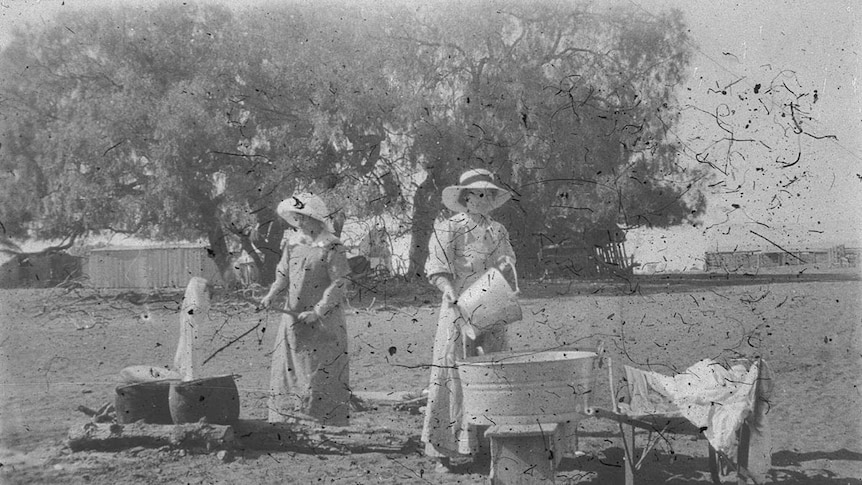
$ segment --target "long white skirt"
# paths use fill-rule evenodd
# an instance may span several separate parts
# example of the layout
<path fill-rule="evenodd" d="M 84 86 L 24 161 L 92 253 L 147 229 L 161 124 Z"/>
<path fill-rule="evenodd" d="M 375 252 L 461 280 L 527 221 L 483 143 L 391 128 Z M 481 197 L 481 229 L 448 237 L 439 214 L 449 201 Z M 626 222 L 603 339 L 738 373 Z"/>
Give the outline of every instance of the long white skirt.
<path fill-rule="evenodd" d="M 505 326 L 496 327 L 491 331 L 480 333 L 475 341 L 464 338 L 459 328 L 463 321 L 456 307 L 444 301 L 440 308 L 432 360 L 428 400 L 421 439 L 426 443 L 425 450 L 426 455 L 436 457 L 450 457 L 462 454 L 474 454 L 479 446 L 479 433 L 475 426 L 463 424 L 463 398 L 460 380 L 456 366 L 456 362 L 460 357 L 476 355 L 476 348 L 480 345 L 485 353 L 509 350 Z"/>

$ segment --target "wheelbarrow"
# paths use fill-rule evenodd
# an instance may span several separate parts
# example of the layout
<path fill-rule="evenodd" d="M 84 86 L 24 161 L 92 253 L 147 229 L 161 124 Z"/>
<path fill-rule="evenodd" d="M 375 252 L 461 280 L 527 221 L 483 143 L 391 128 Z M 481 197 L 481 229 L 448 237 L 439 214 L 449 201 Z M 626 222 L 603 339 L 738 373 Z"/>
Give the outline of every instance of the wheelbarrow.
<path fill-rule="evenodd" d="M 705 428 L 698 427 L 685 417 L 681 411 L 671 406 L 663 410 L 657 410 L 655 404 L 643 402 L 632 388 L 631 379 L 626 378 L 628 395 L 618 400 L 614 378 L 612 361 L 609 357 L 605 357 L 609 377 L 612 407 L 610 410 L 597 407 L 589 407 L 586 414 L 599 418 L 611 420 L 618 424 L 623 442 L 625 478 L 626 485 L 634 485 L 636 472 L 640 470 L 648 454 L 659 442 L 670 434 L 704 437 Z M 723 465 L 736 470 L 738 485 L 749 483 L 761 483 L 751 470 L 763 468 L 764 463 L 751 463 L 750 458 L 762 461 L 769 460 L 764 456 L 750 456 L 753 429 L 758 440 L 764 439 L 759 430 L 754 430 L 755 421 L 759 420 L 760 425 L 764 426 L 768 395 L 771 384 L 768 380 L 765 363 L 759 358 L 752 362 L 751 371 L 756 372 L 753 406 L 737 431 L 738 442 L 735 459 L 722 455 L 708 442 L 708 464 L 710 476 L 714 484 L 720 485 Z M 636 430 L 643 430 L 647 432 L 646 441 L 639 455 L 637 453 Z"/>

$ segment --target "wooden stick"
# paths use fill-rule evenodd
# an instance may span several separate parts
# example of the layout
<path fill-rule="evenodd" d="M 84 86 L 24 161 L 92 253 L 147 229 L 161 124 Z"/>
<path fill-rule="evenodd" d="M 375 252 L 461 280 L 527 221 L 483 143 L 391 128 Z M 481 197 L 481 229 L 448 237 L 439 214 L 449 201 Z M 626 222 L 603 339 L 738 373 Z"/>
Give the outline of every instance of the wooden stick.
<path fill-rule="evenodd" d="M 258 323 L 232 340 L 215 351 L 212 354 L 202 361 L 202 365 L 207 363 L 219 353 L 235 343 L 249 334 L 260 326 L 262 322 L 258 322 Z"/>
<path fill-rule="evenodd" d="M 258 323 L 244 332 L 240 335 L 218 349 L 205 359 L 203 360 L 201 366 L 207 363 L 219 353 L 235 343 L 249 334 L 260 326 L 263 322 L 258 322 Z M 270 308 L 271 310 L 296 317 L 296 313 L 287 310 L 272 308 Z M 248 302 L 254 302 L 254 300 L 243 297 L 240 298 Z M 255 310 L 259 312 L 259 309 Z"/>
<path fill-rule="evenodd" d="M 264 309 L 259 306 L 259 302 L 253 299 L 242 296 L 240 296 L 239 299 L 251 304 L 255 305 L 255 312 L 258 312 Z M 296 316 L 296 313 L 294 312 L 270 306 L 265 310 Z"/>
<path fill-rule="evenodd" d="M 606 364 L 608 368 L 609 381 L 610 391 L 612 403 L 612 409 L 614 413 L 619 413 L 619 411 L 616 394 L 613 370 L 613 363 L 611 358 L 607 356 Z"/>

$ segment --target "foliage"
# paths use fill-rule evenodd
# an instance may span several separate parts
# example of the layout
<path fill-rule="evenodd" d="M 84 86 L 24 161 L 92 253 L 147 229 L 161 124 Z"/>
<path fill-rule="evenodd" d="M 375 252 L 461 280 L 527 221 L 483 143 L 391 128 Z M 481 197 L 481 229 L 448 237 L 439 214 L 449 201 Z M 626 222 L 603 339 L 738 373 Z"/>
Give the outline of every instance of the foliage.
<path fill-rule="evenodd" d="M 646 224 L 669 225 L 694 218 L 704 205 L 691 183 L 703 175 L 676 163 L 676 149 L 666 134 L 676 121 L 674 93 L 689 59 L 682 19 L 673 11 L 651 21 L 622 10 L 604 17 L 565 2 L 545 1 L 540 8 L 516 2 L 447 4 L 446 8 L 399 5 L 295 5 L 236 15 L 224 7 L 164 4 L 157 9 L 71 13 L 42 29 L 19 30 L 0 56 L 2 128 L 0 219 L 8 236 L 64 237 L 108 229 L 156 238 L 208 238 L 220 269 L 229 271 L 229 241 L 238 242 L 260 265 L 265 282 L 271 280 L 283 232 L 272 208 L 297 187 L 321 193 L 343 217 L 390 213 L 411 215 L 413 242 L 410 276 L 420 275 L 433 220 L 441 214 L 439 191 L 467 168 L 489 166 L 515 194 L 514 202 L 499 213 L 527 267 L 542 242 L 582 237 L 587 229 Z"/>
<path fill-rule="evenodd" d="M 481 165 L 493 169 L 517 196 L 502 214 L 526 270 L 536 267 L 534 256 L 543 243 L 583 238 L 587 229 L 677 224 L 694 218 L 705 207 L 704 199 L 689 189 L 703 171 L 688 170 L 676 160 L 677 149 L 666 135 L 676 121 L 673 90 L 681 82 L 689 57 L 684 23 L 676 11 L 650 21 L 622 9 L 606 17 L 591 13 L 587 7 L 573 7 L 566 3 L 543 2 L 541 10 L 521 2 L 499 3 L 492 13 L 479 4 L 452 4 L 448 9 L 426 8 L 413 18 L 395 20 L 403 26 L 394 36 L 417 51 L 405 72 L 416 74 L 409 84 L 420 87 L 412 117 L 412 159 L 429 174 L 417 197 L 413 239 L 425 242 L 429 220 L 439 212 L 434 199 L 443 186 L 453 183 L 462 169 Z M 413 271 L 419 272 L 425 257 L 424 244 L 417 242 L 411 262 Z M 424 215 L 419 205 L 430 207 Z M 602 242 L 585 240 L 586 245 Z"/>

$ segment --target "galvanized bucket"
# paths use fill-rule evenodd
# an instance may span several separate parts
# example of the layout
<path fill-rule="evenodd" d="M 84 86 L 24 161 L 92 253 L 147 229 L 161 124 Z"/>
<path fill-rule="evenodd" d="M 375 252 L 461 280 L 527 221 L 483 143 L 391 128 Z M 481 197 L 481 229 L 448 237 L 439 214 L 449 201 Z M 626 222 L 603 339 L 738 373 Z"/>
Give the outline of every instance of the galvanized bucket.
<path fill-rule="evenodd" d="M 482 356 L 468 357 L 457 363 L 462 388 L 465 423 L 477 425 L 553 423 L 578 422 L 585 414 L 594 385 L 599 362 L 598 352 L 572 349 L 491 353 Z"/>
<path fill-rule="evenodd" d="M 519 290 L 517 282 L 517 274 L 515 268 L 511 265 L 515 278 L 515 289 L 512 288 L 500 270 L 496 268 L 491 268 L 464 290 L 458 297 L 457 305 L 461 314 L 469 324 L 481 330 L 498 325 L 503 325 L 522 320 L 522 312 L 517 300 Z"/>

